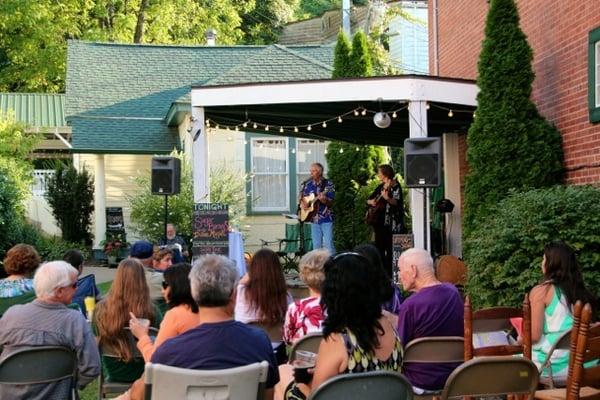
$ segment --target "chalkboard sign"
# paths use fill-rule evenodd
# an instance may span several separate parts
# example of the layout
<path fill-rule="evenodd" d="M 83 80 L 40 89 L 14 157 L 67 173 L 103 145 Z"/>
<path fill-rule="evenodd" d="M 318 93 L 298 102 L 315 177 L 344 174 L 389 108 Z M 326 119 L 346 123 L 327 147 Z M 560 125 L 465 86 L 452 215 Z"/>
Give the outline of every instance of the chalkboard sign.
<path fill-rule="evenodd" d="M 393 263 L 393 269 L 392 267 L 393 275 L 393 282 L 397 284 L 399 283 L 397 263 L 401 253 L 413 247 L 414 247 L 414 240 L 412 234 L 393 234 L 392 237 Z"/>
<path fill-rule="evenodd" d="M 194 205 L 193 218 L 193 238 L 192 251 L 194 256 L 199 256 L 205 254 L 215 254 L 228 255 L 229 251 L 228 234 L 229 236 L 228 215 L 228 205 L 217 203 L 198 203 Z"/>
<path fill-rule="evenodd" d="M 123 211 L 122 207 L 106 207 L 106 230 L 112 232 L 124 232 L 124 224 Z"/>

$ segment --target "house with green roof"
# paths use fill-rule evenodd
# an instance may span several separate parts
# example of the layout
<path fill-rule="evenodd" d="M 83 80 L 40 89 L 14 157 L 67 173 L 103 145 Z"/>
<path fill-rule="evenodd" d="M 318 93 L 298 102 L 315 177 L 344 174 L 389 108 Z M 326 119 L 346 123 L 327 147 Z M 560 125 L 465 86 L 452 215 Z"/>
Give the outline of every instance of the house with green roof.
<path fill-rule="evenodd" d="M 88 169 L 95 177 L 95 205 L 94 228 L 96 249 L 104 237 L 106 228 L 105 207 L 123 207 L 126 230 L 131 227 L 127 195 L 135 192 L 133 177 L 149 173 L 152 156 L 180 150 L 191 156 L 192 148 L 191 87 L 251 83 L 329 79 L 332 73 L 333 47 L 317 45 L 301 46 L 184 46 L 146 45 L 68 41 L 65 119 L 72 132 L 71 150 L 75 167 Z M 208 140 L 209 154 L 208 162 L 211 167 L 222 166 L 244 173 L 252 173 L 258 163 L 267 166 L 267 173 L 258 171 L 257 184 L 252 187 L 250 197 L 257 199 L 255 204 L 249 206 L 249 233 L 246 244 L 251 249 L 260 246 L 260 239 L 282 238 L 284 219 L 281 214 L 295 209 L 296 186 L 308 173 L 308 167 L 312 161 L 324 162 L 325 143 L 318 140 L 275 137 L 213 128 Z M 262 149 L 253 152 L 249 148 Z"/>

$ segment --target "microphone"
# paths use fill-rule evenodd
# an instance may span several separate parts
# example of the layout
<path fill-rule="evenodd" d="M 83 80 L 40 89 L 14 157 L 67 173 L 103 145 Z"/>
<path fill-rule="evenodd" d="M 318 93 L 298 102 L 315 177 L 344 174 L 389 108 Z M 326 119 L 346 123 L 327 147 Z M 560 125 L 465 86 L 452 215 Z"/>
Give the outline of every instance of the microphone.
<path fill-rule="evenodd" d="M 304 186 L 310 181 L 311 181 L 312 178 L 309 178 L 307 179 L 300 184 L 303 186 Z"/>

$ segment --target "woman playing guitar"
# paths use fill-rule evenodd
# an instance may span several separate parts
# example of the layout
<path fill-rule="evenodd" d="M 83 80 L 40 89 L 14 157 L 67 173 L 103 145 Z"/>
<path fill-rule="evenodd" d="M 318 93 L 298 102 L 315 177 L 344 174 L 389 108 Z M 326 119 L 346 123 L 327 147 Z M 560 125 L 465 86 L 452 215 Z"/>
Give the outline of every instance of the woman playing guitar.
<path fill-rule="evenodd" d="M 392 234 L 405 233 L 403 202 L 401 185 L 394 179 L 395 173 L 393 169 L 390 165 L 385 164 L 378 167 L 378 179 L 382 182 L 368 198 L 367 204 L 371 207 L 367 214 L 367 222 L 373 226 L 375 237 L 375 245 L 381 253 L 385 268 L 391 279 L 393 270 L 392 261 Z"/>

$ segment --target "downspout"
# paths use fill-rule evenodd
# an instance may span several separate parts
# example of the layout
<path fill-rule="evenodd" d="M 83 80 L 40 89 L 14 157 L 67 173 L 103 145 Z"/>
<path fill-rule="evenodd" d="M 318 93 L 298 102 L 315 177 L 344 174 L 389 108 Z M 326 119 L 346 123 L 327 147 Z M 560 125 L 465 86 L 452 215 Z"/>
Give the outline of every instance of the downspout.
<path fill-rule="evenodd" d="M 432 0 L 432 28 L 433 50 L 432 54 L 433 58 L 433 76 L 439 76 L 439 52 L 438 17 L 438 0 Z"/>
<path fill-rule="evenodd" d="M 351 33 L 350 12 L 351 14 L 350 0 L 343 0 L 342 3 L 342 27 L 345 34 L 349 37 L 351 37 Z"/>

